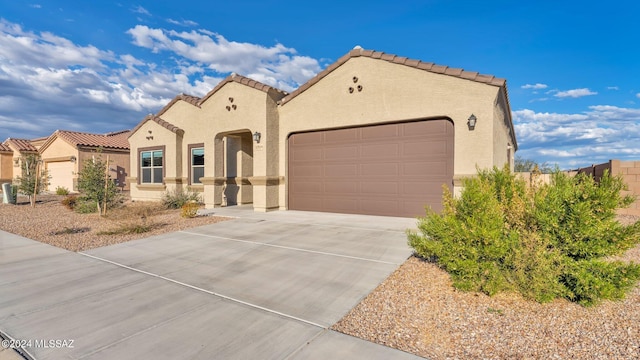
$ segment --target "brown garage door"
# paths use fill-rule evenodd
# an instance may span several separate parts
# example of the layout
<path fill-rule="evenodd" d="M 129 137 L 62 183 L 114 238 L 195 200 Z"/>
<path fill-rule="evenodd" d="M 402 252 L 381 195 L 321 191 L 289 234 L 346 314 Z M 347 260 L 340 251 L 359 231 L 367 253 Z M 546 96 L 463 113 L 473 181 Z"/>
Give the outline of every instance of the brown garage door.
<path fill-rule="evenodd" d="M 447 120 L 421 121 L 294 134 L 289 137 L 288 191 L 289 209 L 301 210 L 411 217 L 425 214 L 424 206 L 429 206 L 438 211 L 442 208 L 442 185 L 446 184 L 451 187 L 453 175 L 453 124 Z"/>

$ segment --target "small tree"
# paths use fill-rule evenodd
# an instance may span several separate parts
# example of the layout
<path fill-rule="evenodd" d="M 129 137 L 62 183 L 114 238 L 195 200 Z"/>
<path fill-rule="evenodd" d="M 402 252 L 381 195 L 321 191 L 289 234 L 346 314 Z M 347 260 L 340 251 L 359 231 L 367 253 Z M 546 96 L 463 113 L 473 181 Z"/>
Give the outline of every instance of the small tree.
<path fill-rule="evenodd" d="M 84 162 L 82 170 L 78 173 L 78 189 L 82 195 L 82 201 L 94 203 L 99 214 L 103 216 L 104 209 L 112 207 L 116 200 L 118 195 L 118 191 L 115 183 L 111 178 L 108 167 L 109 165 L 107 161 L 102 159 L 102 156 L 99 154 L 91 159 L 88 159 Z"/>
<path fill-rule="evenodd" d="M 541 164 L 531 159 L 526 159 L 516 155 L 514 162 L 514 172 L 531 172 L 537 168 L 541 173 L 548 174 L 554 172 L 547 162 L 541 163 Z"/>
<path fill-rule="evenodd" d="M 42 168 L 40 155 L 35 154 L 29 154 L 21 158 L 21 169 L 22 175 L 17 177 L 18 186 L 18 190 L 22 193 L 28 196 L 31 206 L 35 206 L 35 196 L 45 190 L 49 183 L 49 178 L 48 171 Z"/>

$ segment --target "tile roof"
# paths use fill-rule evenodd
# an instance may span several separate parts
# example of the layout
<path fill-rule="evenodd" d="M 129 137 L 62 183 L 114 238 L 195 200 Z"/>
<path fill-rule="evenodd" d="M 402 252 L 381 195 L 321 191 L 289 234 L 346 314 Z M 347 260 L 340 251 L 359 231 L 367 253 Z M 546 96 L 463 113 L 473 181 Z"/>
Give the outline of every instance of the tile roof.
<path fill-rule="evenodd" d="M 134 134 L 144 124 L 149 121 L 153 121 L 165 128 L 175 133 L 180 135 L 184 134 L 184 130 L 164 120 L 160 117 L 156 115 L 149 114 L 128 134 L 127 133 L 127 138 Z"/>
<path fill-rule="evenodd" d="M 13 151 L 9 146 L 4 144 L 0 143 L 0 152 L 10 152 L 12 153 Z"/>
<path fill-rule="evenodd" d="M 184 94 L 180 94 L 175 97 L 156 114 L 156 116 L 160 116 L 163 114 L 174 105 L 177 101 L 181 100 L 186 102 L 194 106 L 199 107 L 201 107 L 199 103 L 201 99 L 197 97 L 190 95 Z"/>
<path fill-rule="evenodd" d="M 359 47 L 356 47 L 301 86 L 297 89 L 280 100 L 280 104 L 284 104 L 303 92 L 350 59 L 357 57 L 367 57 L 386 61 L 411 67 L 430 72 L 451 76 L 495 86 L 502 87 L 506 90 L 506 80 L 490 75 L 486 75 L 468 71 L 458 68 L 450 68 L 450 67 L 408 58 L 373 50 L 366 50 Z"/>
<path fill-rule="evenodd" d="M 26 139 L 17 139 L 9 138 L 5 141 L 5 145 L 10 145 L 12 146 L 20 152 L 36 152 L 38 151 L 36 147 L 32 145 L 30 140 Z"/>
<path fill-rule="evenodd" d="M 184 94 L 180 94 L 175 97 L 156 114 L 156 116 L 161 116 L 177 102 L 181 100 L 199 108 L 200 108 L 203 103 L 227 83 L 232 82 L 236 82 L 256 89 L 267 93 L 271 91 L 278 95 L 277 100 L 287 95 L 289 93 L 238 74 L 232 73 L 220 82 L 210 91 L 203 97 L 201 98 L 195 96 Z"/>
<path fill-rule="evenodd" d="M 97 134 L 60 130 L 56 130 L 49 139 L 43 146 L 44 149 L 53 139 L 54 135 L 65 140 L 75 147 L 93 147 L 97 148 L 99 147 L 113 149 L 121 149 L 128 150 L 129 148 L 128 138 L 130 131 L 126 130 L 104 134 Z"/>
<path fill-rule="evenodd" d="M 249 78 L 235 73 L 228 76 L 219 83 L 208 93 L 199 101 L 198 105 L 200 105 L 206 101 L 210 97 L 226 84 L 230 82 L 236 82 L 256 89 L 267 93 L 271 91 L 278 95 L 278 98 L 281 98 L 289 94 L 287 92 L 265 84 Z"/>

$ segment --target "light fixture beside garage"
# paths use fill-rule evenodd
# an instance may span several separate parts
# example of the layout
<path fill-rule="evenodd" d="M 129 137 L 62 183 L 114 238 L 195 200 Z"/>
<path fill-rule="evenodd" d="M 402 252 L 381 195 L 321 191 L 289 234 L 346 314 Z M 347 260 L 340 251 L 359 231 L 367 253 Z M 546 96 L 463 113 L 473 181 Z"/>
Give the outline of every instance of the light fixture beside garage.
<path fill-rule="evenodd" d="M 477 118 L 474 114 L 470 114 L 472 115 L 468 118 L 468 124 L 469 130 L 474 130 L 475 126 L 476 126 Z"/>
<path fill-rule="evenodd" d="M 71 163 L 75 163 L 77 161 L 77 157 L 72 155 L 69 160 L 70 160 Z"/>
<path fill-rule="evenodd" d="M 256 131 L 256 132 L 253 133 L 253 139 L 256 143 L 260 143 L 261 135 L 261 133 Z"/>

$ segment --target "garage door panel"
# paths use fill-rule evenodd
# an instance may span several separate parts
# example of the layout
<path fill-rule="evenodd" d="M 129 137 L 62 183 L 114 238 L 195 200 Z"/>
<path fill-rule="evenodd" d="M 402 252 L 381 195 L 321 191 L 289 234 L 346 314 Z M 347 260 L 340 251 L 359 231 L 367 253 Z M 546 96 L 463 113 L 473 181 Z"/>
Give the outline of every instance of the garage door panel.
<path fill-rule="evenodd" d="M 308 181 L 304 182 L 300 181 L 290 186 L 290 190 L 296 193 L 307 194 L 319 194 L 323 193 L 323 183 L 319 181 Z"/>
<path fill-rule="evenodd" d="M 318 137 L 299 137 L 307 134 L 294 134 L 289 139 L 288 197 L 289 209 L 414 217 L 423 215 L 426 204 L 439 211 L 442 207 L 442 184 L 451 187 L 453 175 L 453 124 L 447 120 L 431 120 L 408 123 L 392 124 L 316 132 L 324 136 L 321 144 L 316 143 Z M 321 159 L 297 156 L 298 151 L 322 151 Z M 322 168 L 322 174 L 318 176 L 318 167 Z M 297 169 L 308 167 L 302 171 Z M 306 143 L 305 138 L 311 139 Z"/>
<path fill-rule="evenodd" d="M 362 181 L 360 189 L 363 194 L 364 194 L 382 197 L 391 197 L 395 199 L 399 194 L 399 184 L 395 181 L 392 182 L 388 181 L 387 182 L 381 181 Z"/>
<path fill-rule="evenodd" d="M 429 153 L 429 157 L 434 157 L 438 155 L 445 155 L 448 149 L 446 140 L 442 139 L 436 139 L 438 140 L 426 141 L 407 141 L 403 143 L 402 150 L 402 156 L 417 156 L 421 158 L 425 158 L 425 153 Z"/>
<path fill-rule="evenodd" d="M 368 163 L 360 165 L 360 174 L 367 177 L 382 176 L 390 176 L 397 177 L 399 174 L 399 168 L 401 164 L 395 163 Z"/>
<path fill-rule="evenodd" d="M 326 165 L 324 168 L 324 175 L 328 177 L 342 178 L 347 177 L 353 177 L 358 175 L 358 164 L 337 164 L 335 165 Z"/>
<path fill-rule="evenodd" d="M 289 139 L 296 145 L 304 145 L 308 146 L 317 145 L 323 144 L 323 139 L 324 137 L 322 133 L 318 132 L 312 132 L 308 133 L 295 134 L 297 137 Z"/>
<path fill-rule="evenodd" d="M 446 178 L 443 174 L 447 174 L 449 167 L 447 162 L 441 161 L 429 161 L 417 162 L 414 161 L 400 164 L 401 167 L 400 174 L 404 176 L 439 177 Z"/>
<path fill-rule="evenodd" d="M 335 143 L 345 143 L 352 144 L 358 140 L 358 134 L 357 129 L 340 129 L 342 130 L 337 130 L 329 132 L 324 132 L 324 143 L 328 144 Z"/>
<path fill-rule="evenodd" d="M 446 134 L 448 126 L 445 121 L 425 121 L 423 122 L 414 122 L 402 124 L 402 134 L 408 136 L 441 136 Z"/>
<path fill-rule="evenodd" d="M 323 154 L 322 149 L 316 148 L 300 148 L 295 153 L 291 153 L 288 155 L 294 159 L 292 160 L 299 161 L 313 161 L 322 160 Z"/>
<path fill-rule="evenodd" d="M 294 169 L 293 168 L 294 173 L 293 175 L 297 177 L 317 177 L 322 176 L 323 172 L 323 167 L 319 165 L 311 165 L 307 166 L 299 166 Z"/>
<path fill-rule="evenodd" d="M 361 136 L 362 140 L 383 139 L 396 138 L 398 135 L 400 125 L 394 124 L 395 125 L 378 126 L 374 126 L 361 128 Z"/>
<path fill-rule="evenodd" d="M 359 147 L 351 145 L 344 145 L 342 146 L 334 146 L 328 147 L 324 149 L 323 156 L 324 160 L 336 160 L 357 159 L 359 156 Z"/>
<path fill-rule="evenodd" d="M 48 191 L 55 191 L 57 187 L 63 187 L 69 190 L 73 190 L 74 164 L 69 161 L 63 161 L 61 162 L 50 162 L 45 165 L 47 169 L 49 177 Z"/>
<path fill-rule="evenodd" d="M 340 195 L 344 195 L 353 194 L 358 192 L 358 183 L 354 182 L 349 182 L 342 181 L 338 182 L 325 182 L 323 189 L 325 193 L 328 193 Z"/>
<path fill-rule="evenodd" d="M 361 157 L 364 158 L 380 159 L 381 158 L 392 158 L 397 157 L 400 153 L 400 145 L 397 143 L 377 143 L 379 144 L 363 145 L 361 147 Z"/>

